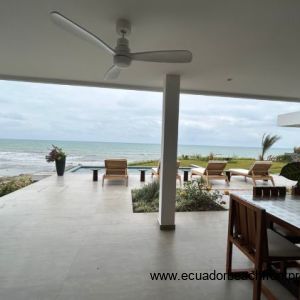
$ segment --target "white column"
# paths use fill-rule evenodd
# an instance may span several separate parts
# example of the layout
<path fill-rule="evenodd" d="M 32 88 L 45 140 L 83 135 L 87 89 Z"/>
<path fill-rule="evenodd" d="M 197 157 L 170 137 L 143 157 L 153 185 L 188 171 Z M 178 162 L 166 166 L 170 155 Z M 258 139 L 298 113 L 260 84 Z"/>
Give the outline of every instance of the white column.
<path fill-rule="evenodd" d="M 176 189 L 176 176 L 177 168 L 176 164 L 177 160 L 178 126 L 179 106 L 180 90 L 180 76 L 167 74 L 165 80 L 163 99 L 162 126 L 161 151 L 160 187 L 159 206 L 159 215 L 158 219 L 161 230 L 171 230 L 175 229 L 175 211 Z"/>

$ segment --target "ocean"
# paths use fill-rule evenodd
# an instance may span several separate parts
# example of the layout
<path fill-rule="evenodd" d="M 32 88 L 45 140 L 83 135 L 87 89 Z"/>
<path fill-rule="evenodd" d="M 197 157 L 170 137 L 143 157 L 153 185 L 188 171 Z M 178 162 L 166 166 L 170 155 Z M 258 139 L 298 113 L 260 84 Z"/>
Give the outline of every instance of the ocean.
<path fill-rule="evenodd" d="M 50 171 L 54 171 L 54 163 L 46 163 L 45 156 L 53 144 L 63 148 L 67 154 L 67 165 L 71 165 L 75 166 L 79 164 L 86 165 L 102 165 L 105 158 L 126 158 L 130 162 L 145 160 L 159 159 L 160 155 L 160 144 L 124 143 L 98 142 L 62 141 L 38 140 L 24 140 L 0 139 L 0 176 L 12 176 L 22 174 L 30 174 L 38 172 Z M 179 145 L 178 150 L 178 156 L 184 155 L 193 155 L 198 154 L 203 155 L 207 155 L 211 152 L 219 156 L 231 157 L 235 156 L 244 157 L 257 158 L 260 152 L 260 148 L 250 147 L 211 146 L 206 145 Z M 276 155 L 291 151 L 293 149 L 277 148 L 272 148 L 266 155 Z"/>

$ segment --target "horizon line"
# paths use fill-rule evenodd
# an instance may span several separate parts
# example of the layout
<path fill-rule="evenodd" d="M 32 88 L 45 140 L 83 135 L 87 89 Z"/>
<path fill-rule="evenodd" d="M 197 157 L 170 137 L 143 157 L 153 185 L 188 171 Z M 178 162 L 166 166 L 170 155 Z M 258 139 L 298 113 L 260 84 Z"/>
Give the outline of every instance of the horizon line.
<path fill-rule="evenodd" d="M 44 139 L 24 138 L 4 138 L 0 137 L 0 140 L 7 140 L 28 141 L 41 141 L 48 142 L 46 141 L 53 142 L 80 142 L 85 143 L 83 142 L 90 143 L 105 143 L 126 144 L 133 144 L 160 145 L 160 143 L 156 143 L 136 142 L 128 142 L 108 141 L 102 141 L 82 140 L 71 140 L 51 139 Z M 194 146 L 215 147 L 226 147 L 233 148 L 237 147 L 242 148 L 261 148 L 261 146 L 246 146 L 234 145 L 236 146 L 228 145 L 218 145 L 198 144 L 178 144 L 178 146 Z M 290 147 L 273 147 L 273 149 L 289 149 L 294 147 L 292 146 Z"/>

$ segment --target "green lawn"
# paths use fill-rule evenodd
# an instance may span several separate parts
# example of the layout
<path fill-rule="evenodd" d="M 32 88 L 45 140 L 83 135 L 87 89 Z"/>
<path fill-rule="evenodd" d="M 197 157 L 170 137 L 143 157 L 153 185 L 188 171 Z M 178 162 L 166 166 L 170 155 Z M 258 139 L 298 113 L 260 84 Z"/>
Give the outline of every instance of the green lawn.
<path fill-rule="evenodd" d="M 235 168 L 241 168 L 248 169 L 252 165 L 255 160 L 253 159 L 246 159 L 242 158 L 240 159 L 233 159 L 228 162 L 226 169 Z M 191 164 L 200 165 L 198 166 L 206 167 L 207 163 L 207 161 L 194 159 L 179 159 L 181 163 L 179 167 L 190 167 Z M 270 172 L 274 174 L 279 174 L 282 168 L 287 162 L 273 162 Z M 135 162 L 128 165 L 135 166 L 156 166 L 158 165 L 158 161 L 143 161 L 139 162 Z"/>

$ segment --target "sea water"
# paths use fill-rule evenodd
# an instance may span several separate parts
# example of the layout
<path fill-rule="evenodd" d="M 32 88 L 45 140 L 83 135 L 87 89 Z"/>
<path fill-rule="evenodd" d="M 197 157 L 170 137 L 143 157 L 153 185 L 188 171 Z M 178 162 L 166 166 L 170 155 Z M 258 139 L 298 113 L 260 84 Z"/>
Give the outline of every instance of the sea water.
<path fill-rule="evenodd" d="M 50 171 L 54 171 L 54 164 L 46 162 L 45 157 L 48 153 L 52 144 L 62 147 L 67 154 L 67 164 L 75 166 L 79 164 L 92 166 L 103 165 L 104 159 L 111 158 L 125 158 L 130 162 L 160 159 L 160 144 L 125 143 L 103 142 L 60 141 L 40 140 L 26 140 L 0 139 L 0 176 L 9 176 L 23 174 L 31 174 L 37 172 Z M 242 147 L 220 146 L 198 145 L 178 145 L 178 156 L 185 155 L 207 155 L 213 152 L 215 156 L 232 157 L 236 156 L 241 157 L 257 158 L 262 150 L 257 147 Z M 279 148 L 272 148 L 266 155 L 278 155 L 287 152 L 291 152 L 291 149 Z"/>

